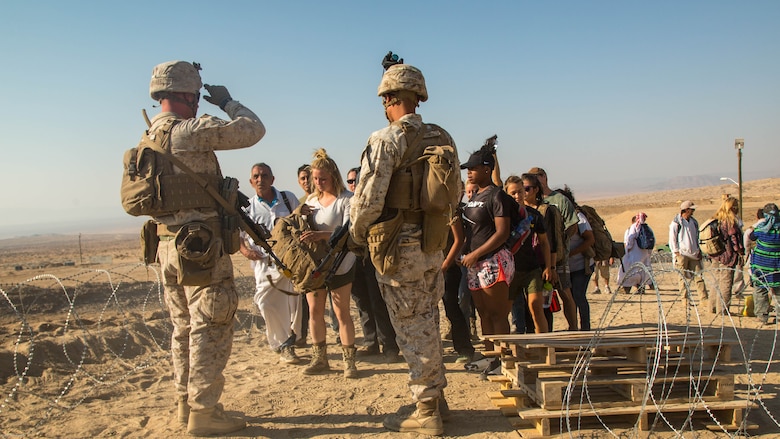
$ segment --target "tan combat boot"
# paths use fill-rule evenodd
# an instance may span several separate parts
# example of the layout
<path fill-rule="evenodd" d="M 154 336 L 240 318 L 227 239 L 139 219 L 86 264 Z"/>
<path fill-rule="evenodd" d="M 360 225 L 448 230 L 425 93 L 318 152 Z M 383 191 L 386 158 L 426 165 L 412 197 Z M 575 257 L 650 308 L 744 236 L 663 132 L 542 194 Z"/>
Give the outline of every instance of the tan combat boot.
<path fill-rule="evenodd" d="M 344 371 L 344 378 L 358 378 L 358 373 L 355 362 L 356 350 L 354 344 L 349 346 L 342 346 L 343 355 Z"/>
<path fill-rule="evenodd" d="M 231 417 L 225 413 L 221 404 L 217 404 L 215 407 L 199 410 L 191 410 L 190 412 L 187 430 L 188 434 L 195 436 L 205 436 L 230 433 L 246 428 L 246 423 L 243 419 L 236 417 Z"/>
<path fill-rule="evenodd" d="M 177 409 L 177 417 L 180 423 L 186 426 L 188 423 L 189 418 L 190 408 L 187 401 L 189 397 L 185 396 L 179 396 L 178 400 Z"/>
<path fill-rule="evenodd" d="M 412 414 L 405 417 L 399 414 L 389 416 L 384 420 L 383 425 L 390 430 L 401 432 L 412 432 L 430 435 L 442 435 L 444 431 L 441 417 L 439 413 L 438 406 L 439 398 L 423 402 L 418 402 L 416 406 L 417 408 Z"/>
<path fill-rule="evenodd" d="M 310 364 L 303 371 L 304 374 L 311 375 L 319 374 L 327 371 L 330 369 L 327 357 L 327 353 L 326 342 L 312 344 L 312 351 Z"/>

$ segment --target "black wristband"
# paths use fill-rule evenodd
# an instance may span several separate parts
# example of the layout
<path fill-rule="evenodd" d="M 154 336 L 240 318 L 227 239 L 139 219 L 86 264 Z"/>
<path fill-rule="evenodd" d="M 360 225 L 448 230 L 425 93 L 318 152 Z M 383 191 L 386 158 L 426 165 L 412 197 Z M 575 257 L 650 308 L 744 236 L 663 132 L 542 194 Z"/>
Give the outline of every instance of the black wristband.
<path fill-rule="evenodd" d="M 220 102 L 219 107 L 221 110 L 225 111 L 225 108 L 227 104 L 231 101 L 232 101 L 232 98 L 228 97 L 229 98 L 226 98 Z"/>

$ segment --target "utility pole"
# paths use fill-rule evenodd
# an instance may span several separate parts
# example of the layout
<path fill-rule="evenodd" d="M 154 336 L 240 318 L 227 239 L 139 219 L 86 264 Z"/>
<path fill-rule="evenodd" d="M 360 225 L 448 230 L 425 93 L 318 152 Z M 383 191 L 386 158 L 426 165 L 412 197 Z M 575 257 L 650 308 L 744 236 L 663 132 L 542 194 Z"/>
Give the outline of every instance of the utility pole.
<path fill-rule="evenodd" d="M 82 234 L 80 232 L 79 234 L 79 251 L 80 265 L 83 265 L 82 246 L 81 238 Z"/>
<path fill-rule="evenodd" d="M 735 138 L 735 149 L 737 149 L 738 163 L 738 175 L 739 197 L 739 215 L 740 219 L 743 219 L 743 200 L 742 167 L 742 151 L 744 147 L 744 138 Z"/>

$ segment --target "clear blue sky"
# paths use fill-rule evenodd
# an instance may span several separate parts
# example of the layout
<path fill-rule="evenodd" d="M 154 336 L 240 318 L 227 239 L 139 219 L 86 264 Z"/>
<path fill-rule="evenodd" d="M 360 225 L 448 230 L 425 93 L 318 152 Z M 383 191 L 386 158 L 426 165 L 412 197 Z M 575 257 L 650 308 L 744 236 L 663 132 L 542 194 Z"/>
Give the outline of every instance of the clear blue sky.
<path fill-rule="evenodd" d="M 147 89 L 153 65 L 175 59 L 201 62 L 204 82 L 226 85 L 234 97 L 255 111 L 267 125 L 267 137 L 250 149 L 218 153 L 224 174 L 239 178 L 245 193 L 251 163 L 267 161 L 277 174 L 276 186 L 299 193 L 294 170 L 324 146 L 344 170 L 356 165 L 368 135 L 386 124 L 376 89 L 382 72 L 379 60 L 391 49 L 424 72 L 431 98 L 418 109 L 425 120 L 443 125 L 453 135 L 463 160 L 493 133 L 499 135 L 499 155 L 504 176 L 538 165 L 547 169 L 553 187 L 565 183 L 583 191 L 597 181 L 620 187 L 632 180 L 718 173 L 736 178 L 735 137 L 745 137 L 744 173 L 777 172 L 780 119 L 780 1 L 655 1 L 444 2 L 440 1 L 170 2 L 5 2 L 0 20 L 2 46 L 0 120 L 2 151 L 0 230 L 19 224 L 82 222 L 85 234 L 90 220 L 125 218 L 118 199 L 122 154 L 136 144 L 144 127 L 140 109 L 156 114 Z M 203 101 L 200 112 L 226 117 L 219 109 Z"/>

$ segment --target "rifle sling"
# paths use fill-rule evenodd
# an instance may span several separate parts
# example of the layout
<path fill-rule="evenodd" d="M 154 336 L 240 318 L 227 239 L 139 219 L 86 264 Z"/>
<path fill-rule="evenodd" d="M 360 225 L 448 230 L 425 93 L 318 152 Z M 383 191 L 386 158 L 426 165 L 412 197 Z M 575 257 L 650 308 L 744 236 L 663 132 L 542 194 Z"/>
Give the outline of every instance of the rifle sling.
<path fill-rule="evenodd" d="M 149 146 L 157 152 L 162 154 L 178 167 L 191 177 L 231 215 L 237 216 L 241 227 L 254 241 L 270 254 L 274 254 L 270 246 L 266 241 L 256 234 L 252 228 L 247 225 L 244 217 L 239 213 L 237 209 L 221 196 L 219 192 L 206 180 L 196 173 L 179 159 L 149 138 L 147 132 L 144 130 L 142 141 L 146 142 Z"/>

